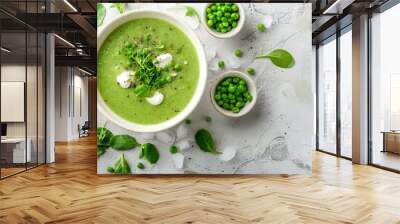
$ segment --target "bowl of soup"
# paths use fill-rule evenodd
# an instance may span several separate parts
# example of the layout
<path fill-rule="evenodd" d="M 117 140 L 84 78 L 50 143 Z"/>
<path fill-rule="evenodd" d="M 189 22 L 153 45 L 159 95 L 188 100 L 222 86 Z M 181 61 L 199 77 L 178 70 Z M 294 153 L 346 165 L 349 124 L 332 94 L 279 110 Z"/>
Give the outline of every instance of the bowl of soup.
<path fill-rule="evenodd" d="M 196 35 L 187 25 L 167 13 L 153 10 L 137 10 L 126 13 L 107 24 L 98 32 L 97 45 L 97 88 L 98 98 L 97 103 L 98 109 L 106 118 L 122 127 L 132 131 L 141 132 L 157 132 L 173 127 L 181 122 L 196 108 L 202 97 L 205 89 L 207 78 L 207 62 L 203 47 Z"/>

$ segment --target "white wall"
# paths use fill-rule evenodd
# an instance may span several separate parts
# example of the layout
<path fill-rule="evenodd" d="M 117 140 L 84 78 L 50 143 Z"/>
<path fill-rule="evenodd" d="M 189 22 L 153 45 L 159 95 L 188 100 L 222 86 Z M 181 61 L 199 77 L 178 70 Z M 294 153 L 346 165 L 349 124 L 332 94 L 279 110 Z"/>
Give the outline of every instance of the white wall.
<path fill-rule="evenodd" d="M 56 76 L 55 107 L 55 123 L 56 127 L 55 138 L 56 141 L 67 141 L 79 138 L 78 125 L 83 125 L 88 119 L 88 78 L 77 69 L 69 67 L 56 67 Z"/>

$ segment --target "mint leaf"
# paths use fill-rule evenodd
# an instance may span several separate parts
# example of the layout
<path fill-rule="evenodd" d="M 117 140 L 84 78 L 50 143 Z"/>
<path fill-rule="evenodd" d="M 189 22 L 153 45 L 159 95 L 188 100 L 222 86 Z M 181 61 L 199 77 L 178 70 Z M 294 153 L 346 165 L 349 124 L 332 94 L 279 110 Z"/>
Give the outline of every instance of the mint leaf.
<path fill-rule="evenodd" d="M 291 54 L 287 51 L 283 49 L 277 49 L 265 55 L 257 55 L 255 59 L 266 58 L 270 59 L 273 64 L 278 67 L 283 68 L 292 68 L 295 64 L 295 60 Z"/>
<path fill-rule="evenodd" d="M 135 138 L 129 135 L 113 135 L 110 141 L 110 145 L 113 149 L 120 150 L 128 150 L 133 148 L 139 145 Z"/>
<path fill-rule="evenodd" d="M 113 173 L 120 174 L 130 174 L 131 172 L 130 167 L 128 163 L 124 157 L 124 154 L 122 153 L 119 159 L 115 164 L 113 168 Z M 110 172 L 112 171 L 111 166 L 106 169 Z"/>
<path fill-rule="evenodd" d="M 150 143 L 146 143 L 141 146 L 141 151 L 139 157 L 139 158 L 143 158 L 144 157 L 150 164 L 154 164 L 158 161 L 160 156 L 158 151 L 155 145 L 154 145 Z"/>
<path fill-rule="evenodd" d="M 196 143 L 202 151 L 210 153 L 214 153 L 214 154 L 218 153 L 216 150 L 215 146 L 214 141 L 210 133 L 210 132 L 205 129 L 201 129 L 197 131 L 195 135 L 195 141 Z"/>

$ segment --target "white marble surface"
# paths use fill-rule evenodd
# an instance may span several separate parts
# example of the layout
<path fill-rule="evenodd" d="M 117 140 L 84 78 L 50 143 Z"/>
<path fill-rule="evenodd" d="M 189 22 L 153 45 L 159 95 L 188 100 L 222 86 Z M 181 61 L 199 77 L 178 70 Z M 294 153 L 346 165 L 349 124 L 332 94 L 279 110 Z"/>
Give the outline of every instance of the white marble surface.
<path fill-rule="evenodd" d="M 132 170 L 132 174 L 183 174 L 187 173 L 206 174 L 309 174 L 311 170 L 311 152 L 314 147 L 314 104 L 313 79 L 311 69 L 311 4 L 286 4 L 242 3 L 246 13 L 246 23 L 243 30 L 236 37 L 227 40 L 217 39 L 208 34 L 202 25 L 198 25 L 195 20 L 184 15 L 184 10 L 176 9 L 183 4 L 150 4 L 127 4 L 127 11 L 137 8 L 156 8 L 167 11 L 179 16 L 193 28 L 204 45 L 209 57 L 209 81 L 213 80 L 221 71 L 216 70 L 216 62 L 222 58 L 226 63 L 227 69 L 236 68 L 243 71 L 249 66 L 254 67 L 258 73 L 254 76 L 258 90 L 258 98 L 255 108 L 247 115 L 238 119 L 223 117 L 212 107 L 208 91 L 204 96 L 199 106 L 191 116 L 192 124 L 188 125 L 182 124 L 177 138 L 177 127 L 171 129 L 160 135 L 163 140 L 167 136 L 167 143 L 158 140 L 160 134 L 146 134 L 134 133 L 124 129 L 108 121 L 107 127 L 115 133 L 127 133 L 136 137 L 139 142 L 152 142 L 158 147 L 161 156 L 157 164 L 152 166 L 145 161 L 146 170 L 137 170 L 136 165 L 139 161 L 137 149 L 124 152 Z M 193 134 L 200 128 L 206 128 L 213 134 L 219 151 L 230 150 L 237 150 L 236 155 L 230 161 L 224 161 L 217 155 L 201 152 L 193 142 Z M 277 68 L 267 60 L 254 60 L 255 55 L 272 51 L 277 48 L 284 48 L 291 52 L 296 60 L 296 65 L 291 69 L 286 70 Z M 98 158 L 98 174 L 107 173 L 106 167 L 115 163 L 121 152 L 109 148 L 106 153 Z M 182 155 L 174 156 L 168 152 L 168 147 L 173 143 L 183 146 L 189 144 L 190 148 L 181 151 L 184 157 L 183 168 L 177 169 L 175 165 Z M 274 19 L 271 26 L 264 34 L 257 31 L 256 24 L 269 18 Z M 114 9 L 109 9 L 104 24 L 118 16 L 118 12 Z M 242 58 L 238 59 L 233 56 L 233 51 L 239 47 L 244 53 Z M 194 6 L 201 16 L 205 4 L 184 4 Z M 102 126 L 106 120 L 104 116 L 98 113 L 98 125 Z M 212 123 L 205 122 L 204 116 L 212 117 Z"/>

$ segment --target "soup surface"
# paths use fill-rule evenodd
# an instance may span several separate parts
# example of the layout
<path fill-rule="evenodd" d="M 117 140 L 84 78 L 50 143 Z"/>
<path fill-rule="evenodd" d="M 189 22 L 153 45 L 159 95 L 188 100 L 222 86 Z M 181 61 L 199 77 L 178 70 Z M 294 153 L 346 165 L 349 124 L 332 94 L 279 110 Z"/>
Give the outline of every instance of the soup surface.
<path fill-rule="evenodd" d="M 172 118 L 181 112 L 189 102 L 193 96 L 196 89 L 199 77 L 199 63 L 195 49 L 189 38 L 179 29 L 173 25 L 165 21 L 151 18 L 136 19 L 121 25 L 110 34 L 103 43 L 98 53 L 97 64 L 97 88 L 103 100 L 113 112 L 128 121 L 140 124 L 155 124 L 163 122 Z M 162 44 L 163 49 L 162 52 L 172 55 L 172 63 L 180 63 L 181 67 L 174 76 L 172 81 L 157 89 L 152 89 L 151 92 L 157 91 L 163 94 L 164 98 L 161 104 L 157 105 L 153 105 L 148 103 L 143 96 L 139 96 L 135 93 L 133 88 L 122 88 L 117 82 L 117 76 L 128 69 L 135 73 L 135 68 L 129 67 L 130 61 L 126 55 L 121 54 L 121 50 L 126 44 L 138 39 L 142 39 L 148 35 L 151 36 L 151 41 Z"/>

